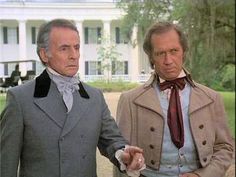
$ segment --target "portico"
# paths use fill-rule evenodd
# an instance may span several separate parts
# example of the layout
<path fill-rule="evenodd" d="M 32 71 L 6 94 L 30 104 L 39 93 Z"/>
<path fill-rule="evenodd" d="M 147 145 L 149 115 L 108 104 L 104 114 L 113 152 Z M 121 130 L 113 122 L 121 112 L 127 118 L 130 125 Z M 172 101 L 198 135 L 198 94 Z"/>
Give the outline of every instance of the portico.
<path fill-rule="evenodd" d="M 149 74 L 149 68 L 147 63 L 142 66 L 140 60 L 142 49 L 141 45 L 132 46 L 121 32 L 121 19 L 123 12 L 117 8 L 114 2 L 107 0 L 107 2 L 83 1 L 78 2 L 72 1 L 61 2 L 49 1 L 42 1 L 40 2 L 36 0 L 26 1 L 14 1 L 14 2 L 5 0 L 0 2 L 0 62 L 5 63 L 5 64 L 0 64 L 0 77 L 5 77 L 9 75 L 14 68 L 13 61 L 19 61 L 22 75 L 26 74 L 27 70 L 36 70 L 36 75 L 40 73 L 44 68 L 42 65 L 36 52 L 36 38 L 39 27 L 43 22 L 57 18 L 66 18 L 75 21 L 77 27 L 80 33 L 80 63 L 79 75 L 81 79 L 87 81 L 101 79 L 110 74 L 113 80 L 120 79 L 137 82 L 140 78 L 141 71 L 144 70 Z M 122 67 L 115 71 L 112 69 L 117 68 L 115 61 L 111 65 L 114 67 L 109 71 L 99 69 L 101 63 L 98 59 L 98 49 L 101 45 L 101 39 L 106 37 L 110 39 L 110 44 L 116 45 L 117 52 L 121 53 L 120 62 L 122 62 Z M 137 28 L 134 28 L 132 39 L 134 41 L 137 36 Z M 22 62 L 26 60 L 33 60 L 36 62 Z M 7 60 L 10 64 L 6 64 Z"/>

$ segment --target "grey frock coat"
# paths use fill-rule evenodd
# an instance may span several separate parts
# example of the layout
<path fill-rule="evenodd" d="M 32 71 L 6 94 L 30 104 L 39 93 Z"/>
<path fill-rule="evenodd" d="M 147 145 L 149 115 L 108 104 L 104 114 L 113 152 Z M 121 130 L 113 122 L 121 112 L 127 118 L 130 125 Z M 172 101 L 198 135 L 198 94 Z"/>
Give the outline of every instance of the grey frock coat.
<path fill-rule="evenodd" d="M 83 83 L 79 84 L 80 90 L 73 93 L 74 103 L 71 111 L 66 114 L 66 109 L 61 96 L 54 82 L 51 81 L 46 70 L 41 75 L 34 80 L 8 90 L 6 107 L 1 114 L 0 121 L 0 133 L 1 137 L 0 142 L 1 147 L 0 156 L 0 177 L 16 177 L 18 165 L 20 163 L 19 173 L 21 177 L 96 177 L 96 147 L 98 147 L 101 153 L 110 159 L 114 164 L 118 166 L 118 162 L 114 156 L 115 152 L 126 144 L 126 140 L 122 137 L 104 99 L 102 92 Z"/>

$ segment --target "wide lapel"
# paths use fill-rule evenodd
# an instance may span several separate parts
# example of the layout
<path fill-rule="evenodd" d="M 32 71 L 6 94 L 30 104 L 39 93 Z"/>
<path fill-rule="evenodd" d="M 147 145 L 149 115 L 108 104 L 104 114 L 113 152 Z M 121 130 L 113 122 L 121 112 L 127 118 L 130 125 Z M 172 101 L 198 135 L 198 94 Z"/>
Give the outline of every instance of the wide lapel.
<path fill-rule="evenodd" d="M 211 104 L 213 101 L 207 94 L 204 90 L 200 89 L 197 85 L 196 87 L 191 87 L 190 101 L 189 108 L 189 114 L 190 114 L 206 106 L 207 105 Z"/>
<path fill-rule="evenodd" d="M 140 106 L 153 111 L 157 113 L 163 117 L 163 113 L 161 108 L 160 101 L 159 102 L 157 94 L 155 90 L 152 86 L 148 86 L 150 87 L 144 88 L 143 94 L 142 92 L 139 96 L 138 95 L 134 101 L 134 103 Z"/>
<path fill-rule="evenodd" d="M 72 130 L 76 125 L 82 117 L 86 117 L 85 114 L 88 114 L 89 108 L 90 108 L 95 104 L 96 104 L 89 96 L 83 87 L 81 83 L 80 84 L 80 91 L 78 92 L 74 92 L 73 95 L 73 105 L 71 111 L 68 113 L 67 118 L 64 125 L 61 136 L 64 136 Z"/>
<path fill-rule="evenodd" d="M 51 81 L 46 71 L 45 71 L 37 78 L 36 79 L 36 83 L 34 97 L 34 103 L 44 112 L 48 115 L 48 119 L 49 118 L 57 125 L 62 128 L 63 128 L 64 123 L 66 116 L 66 108 L 64 104 L 60 94 L 56 87 L 56 85 L 52 82 Z"/>

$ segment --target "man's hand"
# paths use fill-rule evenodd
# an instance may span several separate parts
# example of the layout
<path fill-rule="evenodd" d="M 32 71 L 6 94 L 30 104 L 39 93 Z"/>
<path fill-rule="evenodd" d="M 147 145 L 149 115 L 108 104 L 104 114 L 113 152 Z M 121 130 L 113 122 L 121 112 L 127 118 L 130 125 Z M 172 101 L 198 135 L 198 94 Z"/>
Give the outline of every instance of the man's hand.
<path fill-rule="evenodd" d="M 143 151 L 141 148 L 134 146 L 126 146 L 123 153 L 122 152 L 121 158 L 122 162 L 127 165 L 126 166 L 127 170 L 131 171 L 134 170 L 139 170 L 144 166 L 144 162 Z"/>
<path fill-rule="evenodd" d="M 180 177 L 199 177 L 197 174 L 193 173 L 185 173 L 179 176 Z"/>

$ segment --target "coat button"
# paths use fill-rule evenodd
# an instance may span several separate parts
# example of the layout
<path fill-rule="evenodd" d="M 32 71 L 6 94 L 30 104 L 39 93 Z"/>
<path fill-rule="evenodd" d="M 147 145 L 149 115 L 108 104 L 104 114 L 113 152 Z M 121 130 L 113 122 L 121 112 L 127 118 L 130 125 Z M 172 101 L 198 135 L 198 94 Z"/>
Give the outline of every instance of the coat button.
<path fill-rule="evenodd" d="M 156 162 L 153 160 L 150 161 L 153 166 Z"/>
<path fill-rule="evenodd" d="M 206 156 L 204 159 L 203 157 L 203 161 L 206 162 L 207 160 Z"/>
<path fill-rule="evenodd" d="M 154 145 L 150 144 L 149 147 L 152 149 L 154 149 Z"/>
<path fill-rule="evenodd" d="M 206 141 L 205 139 L 202 143 L 202 145 L 206 145 Z"/>
<path fill-rule="evenodd" d="M 150 127 L 150 131 L 153 131 L 151 132 L 155 131 L 155 128 L 154 127 Z"/>
<path fill-rule="evenodd" d="M 204 125 L 202 124 L 198 126 L 200 127 L 198 128 L 203 129 L 204 127 Z"/>

